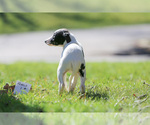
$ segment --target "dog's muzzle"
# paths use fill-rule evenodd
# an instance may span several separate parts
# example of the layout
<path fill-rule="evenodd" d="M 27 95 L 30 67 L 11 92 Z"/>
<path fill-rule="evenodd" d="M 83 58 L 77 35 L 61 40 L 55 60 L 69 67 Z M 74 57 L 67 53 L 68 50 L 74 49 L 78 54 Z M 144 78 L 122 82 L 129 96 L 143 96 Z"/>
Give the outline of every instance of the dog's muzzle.
<path fill-rule="evenodd" d="M 47 39 L 45 42 L 46 44 L 50 44 Z"/>
<path fill-rule="evenodd" d="M 51 43 L 51 38 L 50 38 L 46 40 L 45 39 L 45 43 L 48 45 L 52 44 Z"/>

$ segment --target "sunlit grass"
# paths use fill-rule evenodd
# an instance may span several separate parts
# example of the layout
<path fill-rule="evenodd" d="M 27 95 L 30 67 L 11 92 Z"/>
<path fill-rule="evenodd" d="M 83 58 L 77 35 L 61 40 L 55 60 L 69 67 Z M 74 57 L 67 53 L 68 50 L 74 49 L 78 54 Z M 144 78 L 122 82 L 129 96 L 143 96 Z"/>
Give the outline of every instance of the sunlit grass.
<path fill-rule="evenodd" d="M 15 84 L 17 80 L 21 81 L 26 82 L 32 85 L 32 90 L 26 95 L 15 95 L 15 96 L 10 93 L 0 96 L 0 111 L 33 111 L 44 112 L 42 111 L 49 112 L 136 112 L 141 109 L 150 104 L 149 95 L 150 90 L 150 86 L 142 83 L 145 82 L 150 84 L 150 76 L 149 78 L 150 70 L 150 62 L 136 63 L 86 63 L 87 74 L 86 87 L 86 92 L 84 96 L 79 93 L 79 87 L 80 83 L 79 81 L 73 94 L 64 92 L 62 96 L 58 96 L 58 85 L 57 76 L 56 72 L 58 64 L 52 63 L 31 63 L 19 62 L 12 64 L 0 64 L 0 85 L 1 89 L 8 81 L 11 85 Z M 133 94 L 140 96 L 140 95 L 147 94 L 145 98 L 141 99 L 137 99 Z M 146 108 L 141 111 L 145 112 L 149 112 L 150 108 Z M 148 99 L 144 101 L 144 99 Z"/>

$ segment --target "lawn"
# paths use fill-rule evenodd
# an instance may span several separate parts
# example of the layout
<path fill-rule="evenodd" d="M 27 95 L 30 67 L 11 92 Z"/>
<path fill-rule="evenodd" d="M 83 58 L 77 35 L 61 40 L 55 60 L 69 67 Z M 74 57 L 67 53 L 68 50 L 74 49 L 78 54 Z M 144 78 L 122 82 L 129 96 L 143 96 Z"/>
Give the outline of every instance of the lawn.
<path fill-rule="evenodd" d="M 18 62 L 13 64 L 0 64 L 0 88 L 3 89 L 3 87 L 7 82 L 11 85 L 15 84 L 17 80 L 21 81 L 26 82 L 32 85 L 32 90 L 30 90 L 28 94 L 24 94 L 14 95 L 10 92 L 7 94 L 0 94 L 0 112 L 62 112 L 150 112 L 150 101 L 149 97 L 150 87 L 150 76 L 149 78 L 150 70 L 150 62 L 130 63 L 109 63 L 105 62 L 97 63 L 86 63 L 87 74 L 86 87 L 86 92 L 84 96 L 79 93 L 79 81 L 73 94 L 71 93 L 64 92 L 62 96 L 58 96 L 58 85 L 57 76 L 56 72 L 58 64 L 56 63 L 46 63 L 42 62 L 36 63 L 22 62 Z M 146 94 L 142 99 L 139 99 L 135 96 L 140 96 Z M 145 82 L 147 84 L 142 84 Z"/>
<path fill-rule="evenodd" d="M 129 0 L 123 1 L 113 0 L 97 0 L 89 1 L 89 0 L 85 2 L 86 1 L 76 0 L 71 1 L 69 0 L 61 0 L 63 1 L 57 0 L 52 0 L 50 1 L 46 0 L 38 1 L 32 0 L 34 1 L 26 0 L 17 0 L 15 1 L 9 0 L 5 1 L 0 1 L 0 11 L 5 12 L 71 12 L 94 12 L 149 12 L 150 9 L 149 8 L 150 1 L 148 0 Z"/>
<path fill-rule="evenodd" d="M 96 28 L 100 27 L 116 25 L 124 25 L 143 24 L 149 24 L 150 22 L 150 13 L 73 13 L 69 12 L 71 13 L 0 13 L 0 34 L 9 33 L 16 33 L 32 31 L 40 31 L 51 30 L 55 30 L 59 28 L 63 28 L 65 27 L 69 29 L 91 28 L 96 27 Z"/>

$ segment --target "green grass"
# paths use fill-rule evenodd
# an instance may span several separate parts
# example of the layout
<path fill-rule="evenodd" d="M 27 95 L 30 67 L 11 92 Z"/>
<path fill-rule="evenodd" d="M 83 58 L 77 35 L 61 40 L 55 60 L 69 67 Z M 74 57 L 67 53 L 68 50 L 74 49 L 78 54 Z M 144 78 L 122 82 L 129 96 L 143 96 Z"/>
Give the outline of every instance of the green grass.
<path fill-rule="evenodd" d="M 10 112 L 14 111 L 19 112 L 19 111 L 36 112 L 93 112 L 137 112 L 141 109 L 141 112 L 149 112 L 150 108 L 144 108 L 145 106 L 149 106 L 150 102 L 149 95 L 150 90 L 150 86 L 143 84 L 144 81 L 150 84 L 150 76 L 149 78 L 150 70 L 150 62 L 132 63 L 87 63 L 86 66 L 87 71 L 86 90 L 86 94 L 83 96 L 80 95 L 79 90 L 79 81 L 73 94 L 64 92 L 62 96 L 58 96 L 58 85 L 57 76 L 56 72 L 58 64 L 52 63 L 31 63 L 19 62 L 12 64 L 0 64 L 0 85 L 1 89 L 7 82 L 11 84 L 15 84 L 17 80 L 21 81 L 26 82 L 32 85 L 32 90 L 28 94 L 16 95 L 12 95 L 11 93 L 0 95 L 0 111 Z M 143 99 L 139 100 L 132 95 L 135 94 L 138 96 L 145 94 L 148 96 Z M 143 100 L 147 98 L 144 102 Z"/>
<path fill-rule="evenodd" d="M 150 22 L 150 13 L 0 13 L 0 34 L 7 33 L 14 33 L 32 31 L 51 30 L 55 30 L 59 28 L 63 28 L 65 27 L 70 29 L 79 28 L 88 28 L 99 27 L 116 25 L 120 25 L 139 24 L 149 24 Z"/>
<path fill-rule="evenodd" d="M 150 1 L 148 0 L 129 0 L 123 1 L 113 0 L 97 0 L 89 1 L 89 0 L 85 2 L 86 1 L 76 0 L 71 1 L 69 0 L 61 0 L 63 1 L 57 0 L 52 0 L 50 1 L 46 0 L 38 1 L 32 0 L 34 1 L 26 0 L 21 0 L 23 1 L 17 0 L 15 1 L 9 0 L 5 1 L 1 1 L 0 7 L 0 11 L 3 12 L 69 12 L 90 12 L 88 11 L 95 12 L 149 12 L 150 8 L 149 7 Z"/>

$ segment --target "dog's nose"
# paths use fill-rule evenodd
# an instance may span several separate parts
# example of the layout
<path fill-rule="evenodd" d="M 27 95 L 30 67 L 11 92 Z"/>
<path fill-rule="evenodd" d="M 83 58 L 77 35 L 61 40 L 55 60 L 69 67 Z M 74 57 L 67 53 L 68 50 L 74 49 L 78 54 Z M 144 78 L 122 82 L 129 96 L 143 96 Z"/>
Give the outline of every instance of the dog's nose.
<path fill-rule="evenodd" d="M 47 43 L 47 41 L 44 42 Z"/>

